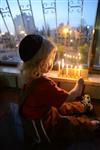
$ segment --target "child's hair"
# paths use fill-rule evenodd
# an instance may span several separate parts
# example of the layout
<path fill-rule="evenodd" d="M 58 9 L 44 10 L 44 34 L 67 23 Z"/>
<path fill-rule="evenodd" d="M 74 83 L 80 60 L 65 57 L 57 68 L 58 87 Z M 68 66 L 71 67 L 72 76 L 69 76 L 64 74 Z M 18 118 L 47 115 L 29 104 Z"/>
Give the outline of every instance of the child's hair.
<path fill-rule="evenodd" d="M 39 76 L 43 73 L 42 70 L 43 70 L 42 68 L 46 66 L 44 65 L 48 65 L 48 63 L 49 59 L 53 59 L 51 58 L 51 54 L 55 48 L 56 51 L 56 47 L 54 43 L 47 39 L 42 36 L 38 35 L 30 34 L 32 35 L 28 35 L 24 38 L 22 40 L 19 45 L 19 53 L 20 57 L 23 62 L 20 66 L 22 67 L 20 67 L 22 74 L 23 76 L 24 74 L 24 79 L 27 80 L 27 78 L 31 77 L 35 78 Z M 45 63 L 41 65 L 41 68 L 40 66 L 41 62 L 43 62 Z"/>

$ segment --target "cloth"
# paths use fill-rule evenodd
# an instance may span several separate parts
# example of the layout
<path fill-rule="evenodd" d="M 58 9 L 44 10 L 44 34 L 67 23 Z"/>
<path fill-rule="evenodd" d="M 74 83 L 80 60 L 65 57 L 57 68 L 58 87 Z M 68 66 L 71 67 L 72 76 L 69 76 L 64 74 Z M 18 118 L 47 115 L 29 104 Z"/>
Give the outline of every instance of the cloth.
<path fill-rule="evenodd" d="M 88 117 L 88 115 L 84 113 L 85 107 L 81 102 L 74 102 L 72 103 L 64 103 L 60 108 L 60 110 L 54 107 L 51 108 L 47 115 L 44 119 L 43 121 L 44 123 L 44 127 L 48 135 L 52 141 L 66 142 L 67 143 L 71 142 L 71 143 L 76 141 L 91 140 L 96 136 L 96 124 L 95 127 L 92 121 L 95 119 Z"/>
<path fill-rule="evenodd" d="M 58 108 L 62 105 L 63 102 L 67 99 L 68 93 L 64 90 L 58 87 L 56 83 L 52 80 L 46 77 L 39 77 L 41 78 L 37 78 L 35 83 L 35 87 L 27 98 L 26 98 L 24 103 L 21 109 L 22 109 L 22 113 L 23 117 L 30 119 L 39 119 L 43 117 L 44 117 L 44 116 L 49 110 L 52 106 Z M 24 91 L 26 90 L 27 92 L 27 88 L 31 85 L 29 84 L 25 86 Z"/>

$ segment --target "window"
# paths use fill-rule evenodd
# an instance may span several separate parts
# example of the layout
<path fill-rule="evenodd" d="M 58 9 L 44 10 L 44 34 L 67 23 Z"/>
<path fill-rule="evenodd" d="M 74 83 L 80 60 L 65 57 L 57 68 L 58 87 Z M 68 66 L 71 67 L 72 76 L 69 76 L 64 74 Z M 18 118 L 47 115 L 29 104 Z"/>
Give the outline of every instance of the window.
<path fill-rule="evenodd" d="M 95 22 L 94 28 L 93 32 L 94 30 L 93 34 L 93 38 L 91 44 L 89 55 L 89 61 L 88 59 L 89 63 L 89 72 L 92 73 L 90 72 L 99 73 L 100 71 L 99 72 L 100 68 L 100 2 L 99 0 L 98 5 L 97 12 Z"/>
<path fill-rule="evenodd" d="M 90 73 L 94 69 L 100 70 L 100 23 L 98 23 L 98 33 L 97 38 L 93 32 L 95 28 L 96 30 L 96 25 L 100 17 L 100 4 L 99 0 L 61 0 L 63 1 L 55 0 L 37 0 L 39 1 L 33 0 L 1 0 L 0 7 L 0 62 L 8 64 L 17 64 L 20 60 L 18 52 L 18 45 L 22 38 L 28 34 L 33 33 L 38 33 L 47 36 L 57 44 L 58 50 L 58 61 L 63 59 L 66 64 L 75 66 L 80 64 L 84 67 L 89 67 Z M 89 57 L 93 54 L 95 53 L 95 57 Z M 95 39 L 97 41 L 95 45 L 94 43 Z"/>

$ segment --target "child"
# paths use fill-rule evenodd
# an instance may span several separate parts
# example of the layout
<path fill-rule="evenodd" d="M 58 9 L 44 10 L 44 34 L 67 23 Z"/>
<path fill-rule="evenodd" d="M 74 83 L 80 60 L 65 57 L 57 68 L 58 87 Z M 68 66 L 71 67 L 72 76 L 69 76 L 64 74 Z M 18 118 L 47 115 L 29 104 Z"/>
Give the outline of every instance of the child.
<path fill-rule="evenodd" d="M 80 102 L 69 102 L 73 100 L 74 100 L 81 95 L 84 83 L 84 80 L 81 78 L 77 81 L 75 87 L 69 92 L 68 92 L 63 89 L 59 88 L 55 82 L 44 75 L 44 73 L 46 73 L 52 69 L 57 49 L 53 42 L 50 41 L 42 36 L 31 34 L 33 35 L 28 35 L 20 42 L 19 49 L 19 53 L 21 58 L 23 62 L 23 66 L 22 64 L 21 69 L 23 80 L 25 80 L 24 91 L 27 92 L 27 91 L 30 87 L 32 82 L 34 83 L 34 87 L 33 90 L 31 89 L 29 94 L 24 101 L 21 108 L 21 114 L 25 119 L 34 120 L 42 120 L 43 130 L 44 128 L 50 140 L 61 140 L 66 139 L 68 140 L 82 137 L 87 135 L 91 136 L 91 135 L 95 130 L 98 127 L 99 121 L 95 120 L 92 120 L 87 117 L 84 118 L 79 115 L 85 114 L 86 110 L 90 110 L 90 103 L 88 106 L 88 103 L 84 101 Z"/>

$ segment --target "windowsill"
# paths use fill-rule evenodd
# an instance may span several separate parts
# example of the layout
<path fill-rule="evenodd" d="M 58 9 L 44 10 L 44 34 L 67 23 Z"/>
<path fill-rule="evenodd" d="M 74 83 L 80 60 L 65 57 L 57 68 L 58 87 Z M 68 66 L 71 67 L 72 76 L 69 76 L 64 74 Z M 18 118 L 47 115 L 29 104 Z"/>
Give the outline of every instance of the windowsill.
<path fill-rule="evenodd" d="M 0 66 L 0 70 L 1 80 L 3 80 L 4 87 L 12 88 L 16 88 L 18 89 L 22 87 L 23 85 L 23 81 L 20 76 L 20 72 L 18 68 L 17 67 L 5 66 Z M 90 75 L 88 78 L 88 80 L 85 80 L 85 91 L 83 92 L 90 94 L 92 98 L 99 100 L 100 100 L 100 93 L 99 95 L 100 89 L 100 75 Z M 73 88 L 74 84 L 75 83 L 77 79 L 71 79 L 61 78 L 57 76 L 57 71 L 52 71 L 46 74 L 46 75 L 51 78 L 56 82 L 60 85 L 59 86 L 63 88 L 68 90 L 68 91 Z"/>
<path fill-rule="evenodd" d="M 19 69 L 15 66 L 0 66 L 0 74 L 12 75 L 13 76 L 18 76 L 20 73 Z"/>
<path fill-rule="evenodd" d="M 52 71 L 46 74 L 46 75 L 51 78 L 58 82 L 67 82 L 71 83 L 76 82 L 77 79 L 67 78 L 62 77 L 64 78 L 60 77 L 58 77 L 57 72 L 58 71 Z M 89 78 L 84 80 L 86 85 L 100 86 L 100 75 L 96 74 L 92 74 L 87 77 Z"/>
<path fill-rule="evenodd" d="M 0 66 L 0 74 L 2 74 L 14 76 L 19 76 L 20 75 L 20 71 L 17 67 L 11 66 Z M 57 71 L 51 71 L 45 75 L 47 75 L 47 76 L 55 80 L 55 81 L 62 82 L 67 82 L 72 83 L 76 82 L 77 79 L 67 78 L 69 79 L 65 78 L 59 77 L 58 78 Z M 90 75 L 89 75 L 87 80 L 85 80 L 85 84 L 87 85 L 100 86 L 100 75 L 94 74 Z"/>
<path fill-rule="evenodd" d="M 17 61 L 0 61 L 0 66 L 12 66 L 16 67 L 17 66 L 19 62 Z"/>

